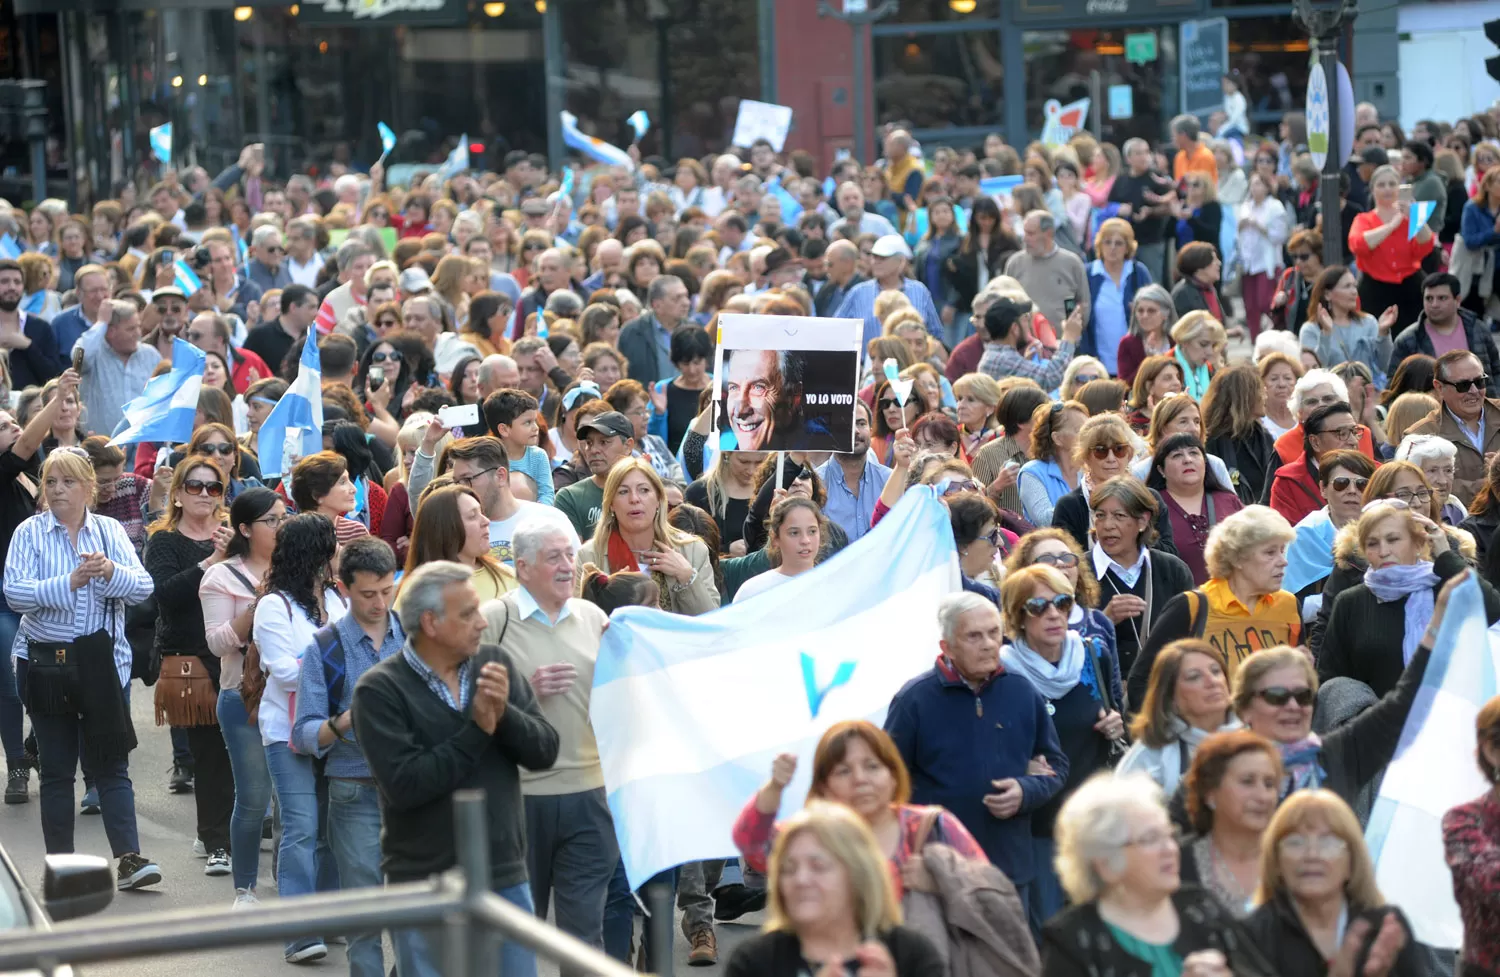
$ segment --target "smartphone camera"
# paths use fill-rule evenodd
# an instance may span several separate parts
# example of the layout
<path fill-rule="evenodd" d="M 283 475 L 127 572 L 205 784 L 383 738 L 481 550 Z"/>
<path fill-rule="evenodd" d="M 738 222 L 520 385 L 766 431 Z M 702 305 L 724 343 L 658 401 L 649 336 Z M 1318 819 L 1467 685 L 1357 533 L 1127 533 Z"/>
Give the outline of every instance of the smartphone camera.
<path fill-rule="evenodd" d="M 385 380 L 385 371 L 383 367 L 379 366 L 370 366 L 368 373 L 368 388 L 372 391 L 378 390 L 383 384 Z"/>

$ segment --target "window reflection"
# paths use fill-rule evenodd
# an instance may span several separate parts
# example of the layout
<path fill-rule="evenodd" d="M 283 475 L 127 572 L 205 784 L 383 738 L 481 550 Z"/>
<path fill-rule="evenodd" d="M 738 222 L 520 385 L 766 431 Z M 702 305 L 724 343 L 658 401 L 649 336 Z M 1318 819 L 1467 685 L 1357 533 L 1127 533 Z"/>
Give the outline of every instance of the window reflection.
<path fill-rule="evenodd" d="M 1176 70 L 1176 25 L 1155 28 L 1141 27 L 1108 31 L 1027 31 L 1022 39 L 1026 55 L 1027 100 L 1026 119 L 1029 136 L 1037 137 L 1044 122 L 1044 104 L 1052 98 L 1064 105 L 1091 96 L 1092 72 L 1099 72 L 1100 117 L 1103 140 L 1120 145 L 1126 139 L 1139 136 L 1154 143 L 1160 140 L 1166 123 L 1175 112 L 1178 102 Z M 1143 64 L 1129 63 L 1124 56 L 1125 34 L 1153 32 L 1157 35 L 1157 59 Z M 1131 88 L 1132 115 L 1125 118 L 1110 118 L 1109 88 L 1120 84 Z"/>
<path fill-rule="evenodd" d="M 1000 0 L 901 0 L 898 10 L 889 18 L 890 22 L 905 23 L 921 23 L 998 18 L 1000 13 Z"/>
<path fill-rule="evenodd" d="M 990 30 L 964 34 L 894 35 L 874 37 L 875 104 L 878 123 L 906 120 L 918 129 L 997 125 L 1003 121 L 1003 71 L 998 52 L 999 34 Z"/>
<path fill-rule="evenodd" d="M 1252 121 L 1258 129 L 1273 128 L 1283 112 L 1301 109 L 1309 72 L 1309 45 L 1305 36 L 1290 17 L 1268 17 L 1229 21 L 1230 63 L 1232 70 L 1239 72 Z"/>

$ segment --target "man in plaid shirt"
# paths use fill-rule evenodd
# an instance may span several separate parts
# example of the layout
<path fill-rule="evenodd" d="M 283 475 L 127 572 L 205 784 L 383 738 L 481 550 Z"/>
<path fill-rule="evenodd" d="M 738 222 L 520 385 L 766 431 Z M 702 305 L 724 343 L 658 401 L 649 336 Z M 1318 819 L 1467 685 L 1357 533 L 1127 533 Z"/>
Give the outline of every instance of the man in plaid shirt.
<path fill-rule="evenodd" d="M 979 371 L 997 380 L 1012 376 L 1023 376 L 1036 381 L 1043 390 L 1050 391 L 1057 388 L 1081 338 L 1082 318 L 1079 310 L 1075 309 L 1064 322 L 1060 341 L 1050 360 L 1039 363 L 1031 360 L 1028 355 L 1032 348 L 1039 345 L 1030 327 L 1032 305 L 1001 297 L 986 310 L 982 324 L 982 332 L 989 338 L 979 365 Z"/>

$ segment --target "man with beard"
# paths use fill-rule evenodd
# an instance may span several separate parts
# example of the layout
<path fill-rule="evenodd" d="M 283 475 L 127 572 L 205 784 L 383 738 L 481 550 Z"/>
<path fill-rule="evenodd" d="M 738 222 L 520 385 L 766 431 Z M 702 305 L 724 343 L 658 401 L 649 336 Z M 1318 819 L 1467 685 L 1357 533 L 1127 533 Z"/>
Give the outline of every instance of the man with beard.
<path fill-rule="evenodd" d="M 1041 346 L 1031 329 L 1032 305 L 1003 297 L 997 300 L 986 310 L 979 332 L 987 340 L 978 371 L 998 380 L 1013 376 L 1022 376 L 1034 380 L 1045 391 L 1058 386 L 1081 337 L 1082 321 L 1078 308 L 1064 321 L 1059 344 L 1051 359 L 1039 364 L 1028 357 Z"/>
<path fill-rule="evenodd" d="M 876 502 L 892 471 L 869 456 L 871 442 L 871 415 L 869 406 L 856 398 L 853 449 L 850 453 L 836 452 L 816 471 L 826 487 L 827 497 L 823 512 L 827 518 L 841 527 L 852 544 L 870 530 Z"/>
<path fill-rule="evenodd" d="M 17 261 L 6 259 L 0 261 L 0 349 L 8 352 L 13 389 L 20 390 L 27 386 L 39 386 L 63 372 L 51 325 L 47 320 L 26 314 L 19 306 L 24 293 L 22 269 Z"/>
<path fill-rule="evenodd" d="M 148 330 L 142 338 L 142 343 L 155 349 L 162 359 L 171 360 L 173 351 L 173 339 L 181 336 L 187 321 L 187 298 L 181 289 L 175 286 L 167 286 L 154 290 L 143 324 Z"/>

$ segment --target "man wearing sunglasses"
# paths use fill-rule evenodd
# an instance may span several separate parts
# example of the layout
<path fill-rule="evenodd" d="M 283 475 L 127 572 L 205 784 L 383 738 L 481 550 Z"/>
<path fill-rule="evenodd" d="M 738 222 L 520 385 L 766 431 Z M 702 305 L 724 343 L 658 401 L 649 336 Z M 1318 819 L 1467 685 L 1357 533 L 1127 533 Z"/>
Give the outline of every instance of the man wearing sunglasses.
<path fill-rule="evenodd" d="M 1487 399 L 1486 392 L 1490 379 L 1478 356 L 1467 350 L 1455 350 L 1438 357 L 1434 382 L 1434 393 L 1442 403 L 1441 408 L 1408 429 L 1407 434 L 1430 434 L 1446 438 L 1457 447 L 1453 492 L 1466 507 L 1485 481 L 1487 458 L 1500 448 L 1500 402 Z"/>
<path fill-rule="evenodd" d="M 285 260 L 286 251 L 280 230 L 274 226 L 264 225 L 255 230 L 252 236 L 250 258 L 246 265 L 246 278 L 264 291 L 274 288 L 282 288 L 292 283 L 293 279 Z"/>

